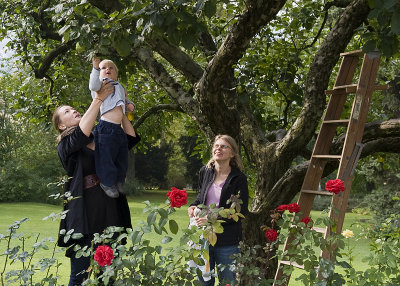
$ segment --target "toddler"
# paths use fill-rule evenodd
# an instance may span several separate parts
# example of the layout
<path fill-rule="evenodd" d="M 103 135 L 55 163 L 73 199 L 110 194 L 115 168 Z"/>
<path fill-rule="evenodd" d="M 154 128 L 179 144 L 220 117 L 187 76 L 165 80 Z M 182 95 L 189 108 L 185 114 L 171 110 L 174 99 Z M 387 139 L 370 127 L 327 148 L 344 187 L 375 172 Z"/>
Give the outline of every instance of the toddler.
<path fill-rule="evenodd" d="M 102 103 L 100 109 L 100 119 L 94 130 L 95 152 L 95 164 L 96 172 L 100 180 L 100 185 L 107 195 L 113 198 L 117 198 L 120 192 L 122 193 L 128 166 L 128 148 L 126 135 L 121 126 L 122 119 L 125 113 L 125 107 L 132 112 L 135 108 L 134 104 L 127 99 L 127 94 L 124 87 L 117 81 L 118 74 L 118 70 L 115 64 L 110 60 L 105 60 L 101 61 L 96 57 L 92 59 L 93 68 L 90 77 L 89 86 L 93 99 L 95 96 L 94 91 L 98 91 L 101 87 L 103 81 L 111 82 L 114 86 L 114 92 L 107 97 Z"/>

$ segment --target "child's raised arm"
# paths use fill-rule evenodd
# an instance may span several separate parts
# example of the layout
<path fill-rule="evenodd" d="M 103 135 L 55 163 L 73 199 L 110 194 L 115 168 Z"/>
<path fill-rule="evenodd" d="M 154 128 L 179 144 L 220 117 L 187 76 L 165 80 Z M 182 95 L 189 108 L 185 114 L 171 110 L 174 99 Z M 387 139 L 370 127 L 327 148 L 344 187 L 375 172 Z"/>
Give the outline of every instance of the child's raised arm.
<path fill-rule="evenodd" d="M 92 60 L 93 68 L 98 69 L 99 69 L 100 59 L 101 58 L 93 57 Z"/>
<path fill-rule="evenodd" d="M 94 57 L 92 59 L 93 68 L 92 71 L 90 75 L 89 85 L 89 89 L 92 91 L 96 91 L 100 90 L 102 83 L 102 82 L 99 77 L 100 73 L 100 69 L 99 66 L 100 62 L 100 58 Z"/>

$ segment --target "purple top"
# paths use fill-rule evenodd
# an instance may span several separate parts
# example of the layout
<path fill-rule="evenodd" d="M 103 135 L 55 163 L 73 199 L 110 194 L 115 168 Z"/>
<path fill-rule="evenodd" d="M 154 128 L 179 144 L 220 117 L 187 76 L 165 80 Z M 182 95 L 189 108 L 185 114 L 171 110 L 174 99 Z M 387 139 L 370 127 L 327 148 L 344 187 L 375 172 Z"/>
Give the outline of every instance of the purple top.
<path fill-rule="evenodd" d="M 212 204 L 216 204 L 216 207 L 219 207 L 219 203 L 221 194 L 221 190 L 225 183 L 225 181 L 224 180 L 221 184 L 217 185 L 214 183 L 211 185 L 207 193 L 206 200 L 206 205 L 209 206 Z"/>

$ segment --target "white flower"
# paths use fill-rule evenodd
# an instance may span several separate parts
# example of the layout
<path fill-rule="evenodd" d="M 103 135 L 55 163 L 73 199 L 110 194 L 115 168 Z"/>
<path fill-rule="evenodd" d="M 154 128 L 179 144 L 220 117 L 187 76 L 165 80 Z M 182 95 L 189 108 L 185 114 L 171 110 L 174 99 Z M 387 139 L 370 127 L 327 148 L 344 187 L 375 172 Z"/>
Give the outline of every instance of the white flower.
<path fill-rule="evenodd" d="M 343 231 L 342 234 L 345 238 L 350 238 L 354 237 L 354 235 L 353 231 L 347 229 Z"/>

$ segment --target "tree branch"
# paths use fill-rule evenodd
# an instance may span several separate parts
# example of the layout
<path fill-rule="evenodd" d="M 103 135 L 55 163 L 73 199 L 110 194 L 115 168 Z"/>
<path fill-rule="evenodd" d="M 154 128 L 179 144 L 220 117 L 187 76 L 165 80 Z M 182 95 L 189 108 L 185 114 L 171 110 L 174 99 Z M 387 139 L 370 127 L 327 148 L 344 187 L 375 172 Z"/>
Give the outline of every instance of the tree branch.
<path fill-rule="evenodd" d="M 345 8 L 349 5 L 351 1 L 349 0 L 337 0 L 326 3 L 324 10 L 327 10 L 332 7 Z"/>
<path fill-rule="evenodd" d="M 365 125 L 362 143 L 366 144 L 365 148 L 373 148 L 371 147 L 367 147 L 370 142 L 372 143 L 368 146 L 375 146 L 380 150 L 375 152 L 388 152 L 390 151 L 385 149 L 389 147 L 392 148 L 397 149 L 397 146 L 393 146 L 387 145 L 389 143 L 384 143 L 382 146 L 376 145 L 377 140 L 384 140 L 381 142 L 391 142 L 390 139 L 400 137 L 400 119 L 391 119 L 387 121 L 377 121 L 368 123 Z M 344 143 L 345 138 L 345 134 L 341 134 L 332 144 L 330 151 L 331 154 L 340 154 Z M 363 148 L 363 154 L 367 152 Z M 384 141 L 387 139 L 389 141 Z"/>
<path fill-rule="evenodd" d="M 145 48 L 139 48 L 137 51 L 137 60 L 146 70 L 156 83 L 166 91 L 176 103 L 178 103 L 185 113 L 190 114 L 195 117 L 196 117 L 197 121 L 201 128 L 207 136 L 213 136 L 210 134 L 213 134 L 210 128 L 207 124 L 207 119 L 200 111 L 198 102 L 189 94 L 185 91 L 181 85 L 174 80 L 174 79 L 160 63 L 156 61 L 152 55 L 151 51 Z"/>
<path fill-rule="evenodd" d="M 39 9 L 37 13 L 33 11 L 30 14 L 39 25 L 40 30 L 42 31 L 42 35 L 41 36 L 45 39 L 52 39 L 57 41 L 61 41 L 62 37 L 56 32 L 52 29 L 49 28 L 48 24 L 49 20 L 44 18 L 44 12 L 50 5 L 50 0 L 46 0 L 41 3 L 41 4 Z"/>
<path fill-rule="evenodd" d="M 106 13 L 109 14 L 115 11 L 119 11 L 123 9 L 124 6 L 123 5 L 120 1 L 116 0 L 88 0 L 89 3 L 94 6 Z"/>
<path fill-rule="evenodd" d="M 179 48 L 180 47 L 175 46 L 168 42 L 168 40 L 157 37 L 146 38 L 147 43 L 151 46 L 154 51 L 156 51 L 164 58 L 175 68 L 179 71 L 193 84 L 199 80 L 203 74 L 203 69 L 188 55 Z"/>
<path fill-rule="evenodd" d="M 207 61 L 210 61 L 217 51 L 218 50 L 216 45 L 213 39 L 209 33 L 207 32 L 201 32 L 198 37 L 198 39 L 200 46 L 201 50 L 202 50 L 206 57 Z"/>
<path fill-rule="evenodd" d="M 344 51 L 348 43 L 351 39 L 354 33 L 355 29 L 361 25 L 368 15 L 369 11 L 369 7 L 366 0 L 355 0 L 344 11 L 320 47 L 313 60 L 306 80 L 304 106 L 297 119 L 285 137 L 280 143 L 277 148 L 279 153 L 284 152 L 295 155 L 309 142 L 315 131 L 320 120 L 326 104 L 326 97 L 323 91 L 327 88 L 329 81 L 329 77 L 338 60 L 340 53 Z"/>
<path fill-rule="evenodd" d="M 360 158 L 363 158 L 378 152 L 396 153 L 400 154 L 400 144 L 398 143 L 400 140 L 400 119 L 393 119 L 386 121 L 381 121 L 368 123 L 365 128 L 364 136 L 362 142 L 364 145 Z M 309 160 L 298 165 L 289 168 L 281 178 L 276 183 L 272 189 L 263 200 L 261 204 L 257 205 L 256 211 L 261 209 L 272 201 L 277 205 L 290 202 L 300 190 L 305 175 L 309 164 Z M 330 154 L 340 154 L 344 141 L 344 136 L 342 136 L 333 142 Z M 323 177 L 327 176 L 338 169 L 338 161 L 328 161 L 324 169 Z"/>
<path fill-rule="evenodd" d="M 323 22 L 322 23 L 316 35 L 311 43 L 303 47 L 302 49 L 305 50 L 312 47 L 317 41 L 319 38 L 325 26 L 326 22 L 328 18 L 328 12 L 327 10 L 324 14 Z"/>
<path fill-rule="evenodd" d="M 75 44 L 75 40 L 71 40 L 71 41 L 64 43 L 63 43 L 59 45 L 51 51 L 44 57 L 42 62 L 40 66 L 40 68 L 34 70 L 35 76 L 36 78 L 40 79 L 45 77 L 47 72 L 50 67 L 52 62 L 57 56 L 62 55 L 69 51 Z"/>
<path fill-rule="evenodd" d="M 231 30 L 212 60 L 210 61 L 202 81 L 206 83 L 204 86 L 213 96 L 219 94 L 216 92 L 223 84 L 224 80 L 231 70 L 233 65 L 240 59 L 247 48 L 251 40 L 261 28 L 274 18 L 287 0 L 272 1 L 264 0 L 253 0 L 251 1 L 247 1 L 247 10 L 241 15 L 236 23 L 232 26 Z"/>
<path fill-rule="evenodd" d="M 133 125 L 133 126 L 136 130 L 146 119 L 152 115 L 162 111 L 174 111 L 183 112 L 182 108 L 177 104 L 158 104 L 160 105 L 153 106 L 142 115 Z"/>

